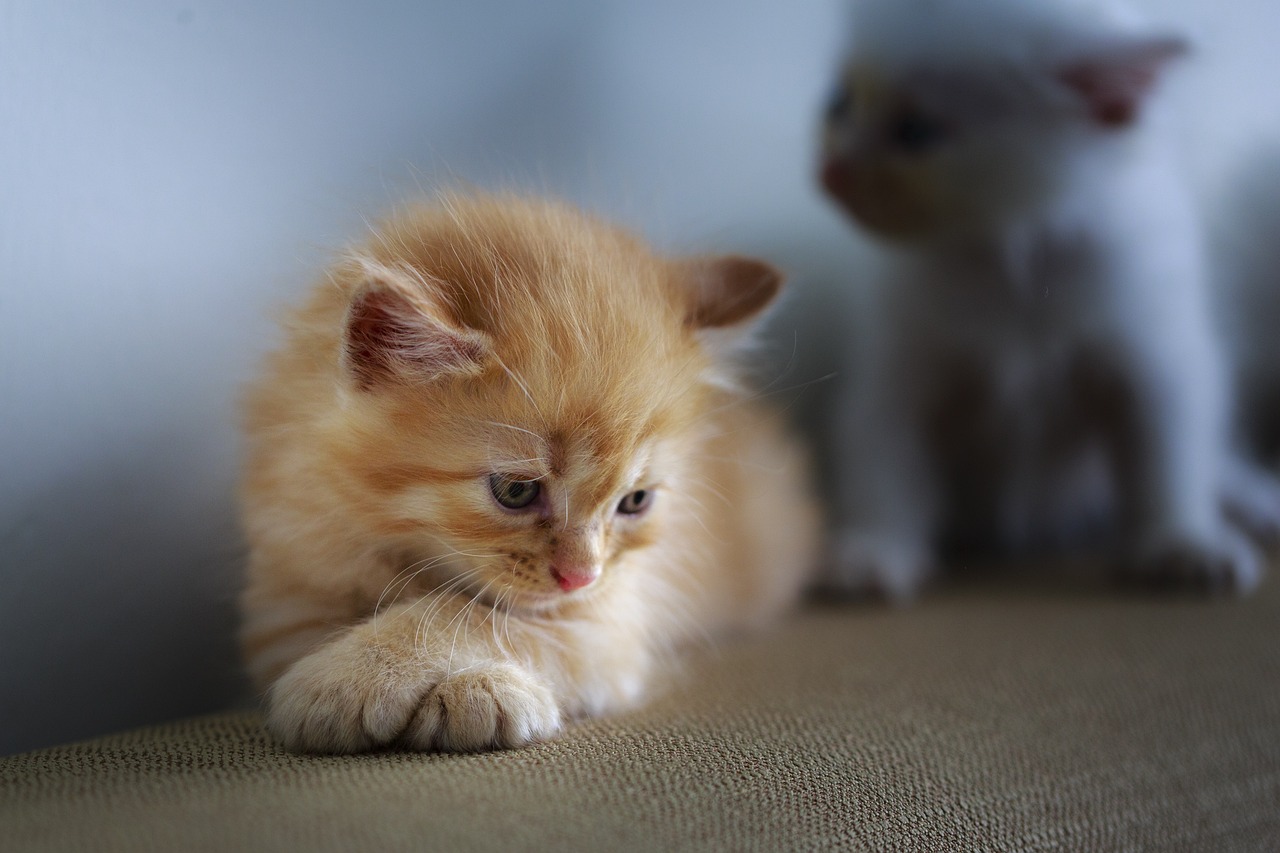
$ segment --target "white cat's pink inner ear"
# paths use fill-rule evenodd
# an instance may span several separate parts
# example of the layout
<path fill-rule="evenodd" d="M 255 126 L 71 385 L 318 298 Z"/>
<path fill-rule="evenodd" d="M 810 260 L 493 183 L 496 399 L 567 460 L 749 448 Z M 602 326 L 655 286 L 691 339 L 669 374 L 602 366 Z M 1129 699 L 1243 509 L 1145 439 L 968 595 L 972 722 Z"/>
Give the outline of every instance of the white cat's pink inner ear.
<path fill-rule="evenodd" d="M 1065 64 L 1057 72 L 1057 78 L 1070 89 L 1083 98 L 1091 116 L 1097 123 L 1107 127 L 1123 127 L 1132 124 L 1139 114 L 1143 101 L 1154 87 L 1167 63 L 1186 54 L 1189 49 L 1188 43 L 1179 37 L 1159 37 L 1126 43 Z"/>
<path fill-rule="evenodd" d="M 356 294 L 350 306 L 345 329 L 345 363 L 359 386 L 365 390 L 387 381 L 430 381 L 444 374 L 475 372 L 490 351 L 485 337 L 478 332 L 456 329 L 433 315 L 431 310 L 393 288 L 372 283 Z"/>
<path fill-rule="evenodd" d="M 766 262 L 739 256 L 724 256 L 684 262 L 682 271 L 687 278 L 693 297 L 689 321 L 695 328 L 721 328 L 737 326 L 756 316 L 776 298 L 782 287 L 785 276 L 778 270 Z"/>

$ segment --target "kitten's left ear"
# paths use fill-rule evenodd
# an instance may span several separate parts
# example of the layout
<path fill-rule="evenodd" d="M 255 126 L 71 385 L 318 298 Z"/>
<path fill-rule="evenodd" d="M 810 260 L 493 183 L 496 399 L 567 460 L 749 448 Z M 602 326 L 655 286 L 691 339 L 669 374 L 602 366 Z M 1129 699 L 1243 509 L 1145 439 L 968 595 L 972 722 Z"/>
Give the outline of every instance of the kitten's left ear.
<path fill-rule="evenodd" d="M 689 298 L 687 320 L 690 326 L 699 330 L 745 331 L 754 319 L 778 296 L 785 278 L 780 271 L 765 262 L 740 256 L 720 256 L 682 261 L 677 266 Z"/>
<path fill-rule="evenodd" d="M 1143 101 L 1154 86 L 1167 63 L 1185 55 L 1191 47 L 1186 40 L 1176 35 L 1162 35 L 1128 40 L 1093 49 L 1083 56 L 1071 60 L 1056 69 L 1056 78 L 1083 99 L 1092 119 L 1104 127 L 1120 128 L 1131 125 L 1137 118 Z"/>

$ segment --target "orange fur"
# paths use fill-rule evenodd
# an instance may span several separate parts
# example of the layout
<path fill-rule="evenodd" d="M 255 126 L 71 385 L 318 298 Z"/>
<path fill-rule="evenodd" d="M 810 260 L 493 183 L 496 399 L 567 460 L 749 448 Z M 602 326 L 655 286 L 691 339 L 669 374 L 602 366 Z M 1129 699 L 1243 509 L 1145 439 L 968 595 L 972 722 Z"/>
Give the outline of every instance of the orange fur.
<path fill-rule="evenodd" d="M 762 623 L 790 606 L 811 569 L 817 518 L 804 486 L 803 459 L 773 418 L 732 381 L 731 345 L 775 294 L 781 279 L 767 265 L 739 258 L 673 262 L 658 258 L 634 238 L 560 205 L 497 197 L 445 199 L 439 206 L 414 209 L 387 223 L 370 244 L 341 263 L 291 321 L 287 342 L 248 395 L 243 510 L 251 551 L 242 638 L 249 669 L 268 694 L 268 727 L 292 749 L 345 752 L 395 745 L 424 749 L 466 750 L 518 745 L 554 734 L 565 719 L 610 711 L 640 698 L 674 647 L 692 637 Z M 491 474 L 538 482 L 542 502 L 527 510 L 503 510 L 489 491 Z M 652 508 L 635 516 L 618 513 L 619 500 L 640 489 L 654 491 Z M 589 573 L 584 588 L 564 591 L 553 568 Z"/>

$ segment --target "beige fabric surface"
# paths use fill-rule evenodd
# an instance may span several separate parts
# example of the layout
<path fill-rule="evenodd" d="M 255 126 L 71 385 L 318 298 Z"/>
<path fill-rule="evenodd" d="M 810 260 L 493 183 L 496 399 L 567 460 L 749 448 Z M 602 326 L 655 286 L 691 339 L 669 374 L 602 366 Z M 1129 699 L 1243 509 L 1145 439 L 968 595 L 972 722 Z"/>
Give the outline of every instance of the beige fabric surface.
<path fill-rule="evenodd" d="M 681 683 L 637 713 L 576 726 L 554 742 L 523 750 L 475 756 L 384 754 L 355 757 L 307 757 L 284 754 L 268 741 L 253 713 L 210 716 L 0 760 L 0 848 L 7 850 L 762 850 L 1278 850 L 1280 841 L 1280 583 L 1274 575 L 1258 596 L 1243 602 L 1139 597 L 1080 580 L 967 579 L 905 611 L 873 605 L 815 606 L 773 633 L 731 642 L 695 657 Z"/>

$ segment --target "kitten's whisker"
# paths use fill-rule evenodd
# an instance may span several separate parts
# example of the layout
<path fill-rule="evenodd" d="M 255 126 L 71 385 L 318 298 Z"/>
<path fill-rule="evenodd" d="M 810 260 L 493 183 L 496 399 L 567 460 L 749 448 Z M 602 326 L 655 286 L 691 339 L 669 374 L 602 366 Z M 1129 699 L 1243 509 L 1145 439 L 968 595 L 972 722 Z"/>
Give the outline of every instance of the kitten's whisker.
<path fill-rule="evenodd" d="M 537 433 L 525 428 L 503 422 L 490 420 L 485 422 L 493 426 L 495 426 L 508 429 L 526 434 L 534 438 L 540 442 L 546 445 L 546 439 Z"/>
<path fill-rule="evenodd" d="M 454 594 L 471 582 L 473 576 L 480 577 L 479 572 L 472 571 L 453 579 L 441 588 L 426 594 L 420 598 L 419 602 L 428 600 L 429 606 L 418 621 L 415 633 L 415 650 L 425 655 L 426 649 L 426 642 L 425 637 L 428 624 L 434 622 L 436 614 L 440 612 L 444 607 L 456 602 L 460 596 Z"/>
<path fill-rule="evenodd" d="M 453 555 L 446 554 L 431 558 L 427 558 L 411 564 L 401 571 L 386 584 L 375 605 L 374 611 L 375 615 L 381 611 L 383 603 L 389 591 L 400 579 L 404 578 L 392 599 L 401 593 L 413 579 L 425 571 L 435 567 L 445 560 L 451 559 Z"/>
<path fill-rule="evenodd" d="M 519 387 L 535 410 L 539 415 L 543 414 L 536 400 L 523 380 L 513 371 L 495 354 L 493 357 L 497 362 L 499 366 L 507 375 Z"/>
<path fill-rule="evenodd" d="M 793 385 L 781 388 L 749 394 L 735 395 L 730 401 L 701 413 L 694 422 L 698 423 L 706 420 L 717 414 L 757 401 L 762 400 L 791 391 L 801 390 L 810 386 L 831 380 L 840 376 L 836 371 L 823 376 Z"/>
<path fill-rule="evenodd" d="M 379 603 L 371 618 L 375 639 L 379 636 L 382 625 L 386 618 L 383 612 L 380 598 Z M 436 567 L 434 564 L 417 570 L 401 587 L 396 594 L 396 599 L 402 594 L 403 590 L 412 579 L 427 570 Z M 446 586 L 466 582 L 467 578 L 471 571 L 463 571 L 460 575 L 452 579 Z M 417 606 L 425 597 L 430 596 L 430 591 L 418 597 L 410 609 Z M 402 611 L 391 617 L 391 621 L 407 612 Z"/>
<path fill-rule="evenodd" d="M 467 602 L 457 616 L 446 625 L 445 629 L 446 633 L 456 620 L 458 624 L 454 631 L 449 654 L 446 664 L 446 671 L 451 674 L 453 670 L 452 663 L 456 651 L 459 632 L 463 633 L 464 642 L 468 634 L 463 629 L 467 627 L 471 612 L 482 602 L 482 595 L 496 582 L 496 578 L 486 583 L 479 593 Z"/>

